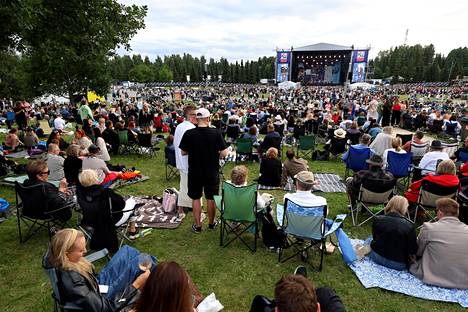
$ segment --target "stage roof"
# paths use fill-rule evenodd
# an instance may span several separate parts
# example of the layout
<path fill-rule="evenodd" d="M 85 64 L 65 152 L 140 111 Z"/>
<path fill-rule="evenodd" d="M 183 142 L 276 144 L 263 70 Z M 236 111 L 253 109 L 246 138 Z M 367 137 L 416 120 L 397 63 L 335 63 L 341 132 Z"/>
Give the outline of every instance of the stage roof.
<path fill-rule="evenodd" d="M 297 48 L 293 48 L 292 52 L 298 52 L 319 51 L 352 51 L 351 47 L 332 44 L 326 43 L 319 43 L 315 44 L 302 47 Z"/>

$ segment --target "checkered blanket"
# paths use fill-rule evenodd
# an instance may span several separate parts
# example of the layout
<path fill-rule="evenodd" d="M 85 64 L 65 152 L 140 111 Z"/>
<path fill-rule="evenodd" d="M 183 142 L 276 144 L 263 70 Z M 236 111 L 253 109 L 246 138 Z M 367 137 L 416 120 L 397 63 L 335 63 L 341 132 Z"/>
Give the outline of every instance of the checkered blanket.
<path fill-rule="evenodd" d="M 315 191 L 328 192 L 346 193 L 346 186 L 338 175 L 334 174 L 321 173 L 317 173 L 313 175 L 318 182 L 319 180 L 319 185 L 315 186 L 314 189 Z"/>

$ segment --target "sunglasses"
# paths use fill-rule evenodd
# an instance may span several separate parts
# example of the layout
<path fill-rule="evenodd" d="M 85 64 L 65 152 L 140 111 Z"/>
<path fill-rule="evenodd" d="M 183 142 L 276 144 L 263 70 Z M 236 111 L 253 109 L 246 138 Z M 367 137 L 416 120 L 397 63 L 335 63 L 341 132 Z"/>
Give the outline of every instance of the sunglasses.
<path fill-rule="evenodd" d="M 50 170 L 43 172 L 38 173 L 41 175 L 50 175 Z"/>

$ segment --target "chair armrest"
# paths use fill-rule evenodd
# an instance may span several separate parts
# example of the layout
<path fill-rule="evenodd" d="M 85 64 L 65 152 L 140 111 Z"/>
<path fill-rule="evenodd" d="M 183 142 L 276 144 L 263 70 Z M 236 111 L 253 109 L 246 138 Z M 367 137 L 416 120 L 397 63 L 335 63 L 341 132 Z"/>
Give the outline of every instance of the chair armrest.
<path fill-rule="evenodd" d="M 70 208 L 70 210 L 73 206 L 77 206 L 76 205 L 75 203 L 70 203 L 68 204 L 67 204 L 57 209 L 53 210 L 45 211 L 44 214 L 46 215 L 50 215 L 63 210 Z"/>

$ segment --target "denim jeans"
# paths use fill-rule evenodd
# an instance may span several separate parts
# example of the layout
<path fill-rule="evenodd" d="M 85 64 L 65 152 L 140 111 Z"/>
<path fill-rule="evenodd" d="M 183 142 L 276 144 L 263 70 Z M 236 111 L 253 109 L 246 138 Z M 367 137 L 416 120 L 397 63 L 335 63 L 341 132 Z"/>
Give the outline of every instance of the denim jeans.
<path fill-rule="evenodd" d="M 408 264 L 395 261 L 393 261 L 381 256 L 373 251 L 371 251 L 369 255 L 370 258 L 376 263 L 391 269 L 402 271 L 407 269 L 407 265 Z"/>

